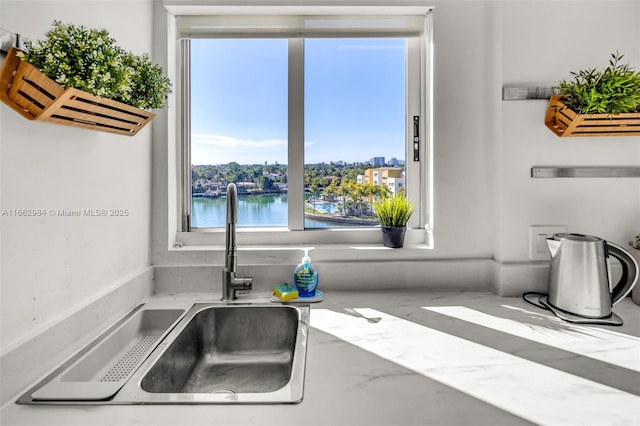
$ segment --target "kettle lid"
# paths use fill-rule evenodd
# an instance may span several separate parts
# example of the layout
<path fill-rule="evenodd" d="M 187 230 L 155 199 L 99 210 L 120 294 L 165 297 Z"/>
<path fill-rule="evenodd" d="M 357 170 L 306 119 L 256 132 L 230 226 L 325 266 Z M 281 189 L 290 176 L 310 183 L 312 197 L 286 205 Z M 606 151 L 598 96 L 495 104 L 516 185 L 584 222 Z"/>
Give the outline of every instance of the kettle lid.
<path fill-rule="evenodd" d="M 559 233 L 554 235 L 554 240 L 568 240 L 578 242 L 599 242 L 604 241 L 600 238 L 595 236 L 573 233 Z"/>

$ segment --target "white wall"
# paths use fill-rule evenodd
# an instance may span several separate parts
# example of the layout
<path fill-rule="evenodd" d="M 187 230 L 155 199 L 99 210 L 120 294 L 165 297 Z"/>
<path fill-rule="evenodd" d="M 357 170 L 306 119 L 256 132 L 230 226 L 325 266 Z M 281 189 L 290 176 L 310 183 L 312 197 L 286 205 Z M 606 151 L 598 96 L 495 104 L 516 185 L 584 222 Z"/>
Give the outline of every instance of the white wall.
<path fill-rule="evenodd" d="M 546 264 L 527 263 L 527 228 L 532 224 L 565 225 L 568 231 L 596 235 L 624 246 L 640 229 L 640 180 L 636 178 L 530 179 L 528 170 L 533 166 L 595 166 L 640 165 L 640 137 L 558 138 L 541 124 L 547 103 L 543 101 L 501 102 L 500 130 L 496 160 L 498 205 L 497 219 L 499 224 L 495 252 L 499 264 L 496 285 L 501 294 L 518 294 L 527 289 L 546 290 Z M 625 54 L 625 60 L 636 69 L 640 68 L 640 3 L 633 1 L 579 2 L 569 2 L 554 2 L 552 14 L 544 4 L 536 2 L 502 3 L 500 9 L 501 19 L 501 73 L 504 84 L 547 82 L 555 84 L 562 79 L 571 79 L 570 71 L 607 65 L 610 53 L 617 51 Z"/>
<path fill-rule="evenodd" d="M 126 209 L 130 214 L 126 217 L 58 217 L 48 214 L 44 217 L 2 217 L 1 346 L 3 354 L 57 321 L 117 287 L 148 268 L 150 260 L 151 156 L 151 127 L 145 128 L 135 138 L 52 124 L 27 121 L 3 103 L 0 107 L 1 173 L 1 209 Z M 0 4 L 0 27 L 33 39 L 41 38 L 55 20 L 91 27 L 105 27 L 122 47 L 137 53 L 150 52 L 152 47 L 152 1 L 24 1 L 2 0 Z M 103 316 L 131 306 L 111 306 L 112 312 L 100 312 Z"/>
<path fill-rule="evenodd" d="M 543 125 L 545 101 L 501 102 L 502 84 L 556 82 L 577 68 L 602 65 L 613 50 L 624 52 L 631 65 L 640 67 L 640 3 L 632 1 L 553 2 L 553 7 L 547 2 L 435 1 L 435 81 L 434 139 L 435 169 L 435 248 L 413 263 L 439 259 L 496 259 L 499 265 L 528 265 L 528 228 L 531 224 L 560 224 L 572 231 L 591 233 L 624 244 L 640 227 L 640 179 L 530 179 L 531 165 L 638 165 L 640 161 L 640 137 L 559 140 Z M 161 266 L 221 263 L 222 256 L 205 251 L 175 253 L 167 249 L 167 201 L 169 165 L 167 161 L 166 113 L 159 113 L 151 128 L 132 138 L 26 121 L 4 106 L 0 107 L 2 147 L 2 208 L 129 208 L 129 218 L 2 218 L 2 346 L 8 345 L 135 273 L 150 263 Z M 124 47 L 138 52 L 164 49 L 164 11 L 160 2 L 142 1 L 1 1 L 0 26 L 36 38 L 42 35 L 54 19 L 107 28 Z M 509 279 L 503 277 L 501 284 L 509 288 Z"/>
<path fill-rule="evenodd" d="M 496 62 L 492 60 L 497 48 L 491 44 L 492 27 L 486 24 L 493 18 L 484 2 L 435 2 L 435 130 L 435 232 L 436 250 L 420 253 L 426 258 L 490 259 L 493 255 L 494 225 L 493 148 L 492 123 L 497 112 L 485 106 L 492 92 L 499 94 L 498 83 L 491 81 Z M 167 188 L 165 183 L 172 164 L 167 166 L 167 152 L 154 149 L 154 181 L 159 183 L 154 189 L 154 205 L 152 255 L 153 265 L 192 265 L 219 264 L 224 260 L 220 253 L 208 251 L 168 251 L 167 246 Z M 300 254 L 293 251 L 290 256 L 285 252 L 280 260 L 287 262 L 298 262 Z M 240 263 L 246 263 L 256 252 L 241 255 Z M 227 0 L 216 3 L 247 3 L 242 1 Z M 302 3 L 320 4 L 322 0 L 310 0 Z M 268 253 L 266 262 L 273 262 L 273 253 Z M 162 143 L 154 139 L 155 147 L 162 148 Z M 157 16 L 164 11 L 158 10 Z M 163 9 L 157 4 L 156 9 Z"/>
<path fill-rule="evenodd" d="M 338 253 L 343 259 L 326 265 L 325 276 L 342 288 L 378 288 L 404 280 L 400 288 L 414 283 L 452 288 L 491 278 L 491 264 L 495 265 L 497 285 L 502 294 L 513 294 L 545 281 L 545 266 L 528 261 L 528 227 L 533 224 L 563 224 L 571 231 L 589 233 L 623 244 L 640 230 L 640 179 L 530 179 L 531 165 L 640 165 L 640 137 L 559 139 L 543 126 L 546 101 L 501 101 L 502 84 L 555 83 L 576 69 L 604 65 L 611 51 L 622 51 L 631 65 L 640 69 L 640 2 L 434 1 L 435 77 L 434 144 L 435 166 L 435 249 L 406 260 L 396 251 L 387 262 L 372 262 L 358 269 L 358 280 L 348 280 L 354 269 L 345 259 L 355 260 L 359 254 Z M 88 323 L 122 311 L 141 297 L 141 292 L 122 290 L 121 284 L 139 276 L 141 290 L 151 278 L 147 265 L 158 265 L 160 283 L 173 291 L 192 285 L 193 280 L 175 274 L 171 266 L 207 265 L 203 268 L 193 268 L 206 285 L 218 276 L 222 253 L 207 251 L 175 252 L 167 250 L 169 174 L 176 172 L 167 159 L 167 113 L 160 110 L 153 124 L 132 138 L 25 120 L 3 104 L 0 108 L 1 209 L 48 209 L 119 208 L 131 212 L 127 218 L 29 217 L 1 217 L 1 282 L 0 286 L 2 386 L 5 400 L 54 366 L 41 364 L 47 355 L 32 349 L 71 345 L 80 332 L 89 333 Z M 122 46 L 138 53 L 153 51 L 156 61 L 166 61 L 165 13 L 160 1 L 146 0 L 43 1 L 0 0 L 0 27 L 39 39 L 55 19 L 109 30 Z M 267 254 L 262 261 L 277 265 L 283 259 Z M 264 280 L 278 279 L 280 272 L 270 268 Z M 291 250 L 285 262 L 297 262 L 300 253 Z M 41 336 L 38 344 L 22 344 L 32 336 Z M 239 263 L 250 261 L 248 254 Z M 96 310 L 96 300 L 104 300 Z"/>
<path fill-rule="evenodd" d="M 593 234 L 623 244 L 640 229 L 640 179 L 531 179 L 531 166 L 568 165 L 640 165 L 640 137 L 559 139 L 543 125 L 547 101 L 501 101 L 502 85 L 519 83 L 553 85 L 579 68 L 605 66 L 612 51 L 619 50 L 633 67 L 640 68 L 640 4 L 636 1 L 543 2 L 531 1 L 434 1 L 435 70 L 434 77 L 435 249 L 419 255 L 426 262 L 437 259 L 495 259 L 495 285 L 501 294 L 516 294 L 523 289 L 544 285 L 546 264 L 529 262 L 529 225 L 551 224 L 564 225 L 569 231 Z M 157 139 L 154 166 L 154 208 L 152 255 L 154 265 L 220 265 L 219 253 L 207 251 L 176 252 L 167 250 L 167 155 Z M 424 274 L 425 286 L 446 278 L 437 274 Z M 368 269 L 375 281 L 376 267 L 387 268 L 378 262 L 372 262 Z M 240 263 L 252 262 L 253 253 L 241 254 Z"/>
<path fill-rule="evenodd" d="M 626 246 L 631 237 L 640 231 L 640 178 L 614 179 L 530 179 L 528 170 L 533 166 L 597 166 L 640 165 L 640 137 L 614 137 L 558 138 L 542 124 L 547 101 L 507 101 L 501 103 L 501 122 L 496 167 L 498 171 L 497 189 L 499 196 L 499 237 L 495 255 L 500 262 L 518 262 L 528 259 L 528 245 L 521 243 L 528 239 L 528 226 L 535 224 L 565 225 L 569 231 L 595 235 Z M 618 51 L 625 55 L 624 61 L 640 70 L 640 1 L 626 1 L 554 2 L 552 8 L 548 2 L 503 2 L 501 6 L 501 71 L 503 84 L 554 82 L 571 78 L 570 71 L 607 66 L 611 53 Z"/>

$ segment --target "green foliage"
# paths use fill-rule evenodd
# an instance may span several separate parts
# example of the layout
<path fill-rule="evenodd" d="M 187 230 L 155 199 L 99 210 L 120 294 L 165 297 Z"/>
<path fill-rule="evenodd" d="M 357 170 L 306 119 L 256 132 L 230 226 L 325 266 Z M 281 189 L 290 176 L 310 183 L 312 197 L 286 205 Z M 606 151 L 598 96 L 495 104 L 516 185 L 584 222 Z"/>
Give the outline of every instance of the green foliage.
<path fill-rule="evenodd" d="M 399 194 L 394 197 L 383 197 L 379 200 L 373 203 L 373 208 L 377 218 L 383 227 L 405 227 L 414 210 L 413 203 L 402 194 Z"/>
<path fill-rule="evenodd" d="M 171 88 L 171 82 L 165 75 L 163 70 L 160 66 L 152 63 L 147 53 L 139 56 L 129 53 L 125 57 L 125 63 L 133 70 L 130 100 L 128 103 L 136 107 L 144 109 L 162 108 L 166 107 L 166 100 Z"/>
<path fill-rule="evenodd" d="M 255 183 L 256 183 L 259 190 L 265 191 L 269 191 L 277 189 L 277 188 L 273 180 L 267 176 L 260 176 L 256 179 Z"/>
<path fill-rule="evenodd" d="M 342 207 L 342 212 L 344 216 L 367 215 L 371 211 L 370 207 L 373 207 L 370 201 L 374 197 L 388 197 L 389 193 L 388 188 L 369 184 L 361 184 L 345 179 L 339 181 L 333 179 L 330 185 L 323 189 L 323 193 L 325 197 L 330 198 L 337 197 Z"/>
<path fill-rule="evenodd" d="M 603 70 L 589 69 L 571 73 L 574 77 L 572 81 L 568 82 L 564 80 L 559 83 L 559 92 L 567 106 L 578 113 L 587 114 L 599 113 L 613 115 L 630 112 L 640 112 L 640 71 L 636 72 L 627 64 L 619 64 L 623 56 L 617 52 L 612 54 L 608 66 Z"/>
<path fill-rule="evenodd" d="M 63 87 L 75 87 L 98 96 L 107 96 L 114 95 L 120 98 L 128 96 L 131 84 L 131 73 L 125 66 L 123 62 L 123 51 L 115 45 L 115 40 L 111 38 L 106 30 L 88 30 L 81 26 L 66 25 L 56 20 L 52 29 L 47 32 L 45 40 L 34 42 L 26 41 L 27 51 L 19 54 L 21 58 L 38 68 L 48 77 L 54 80 Z"/>
<path fill-rule="evenodd" d="M 321 194 L 327 199 L 337 202 L 343 216 L 372 216 L 371 199 L 390 196 L 388 188 L 375 185 L 356 183 L 357 175 L 363 174 L 365 169 L 361 165 L 349 164 L 317 163 L 317 164 L 304 164 L 305 187 L 317 197 Z M 229 182 L 254 182 L 259 191 L 278 191 L 278 183 L 287 183 L 287 165 L 279 164 L 264 165 L 256 164 L 250 165 L 231 162 L 227 164 L 207 165 L 192 165 L 191 170 L 192 194 L 207 192 L 207 187 L 212 184 L 223 187 Z"/>
<path fill-rule="evenodd" d="M 636 235 L 632 241 L 629 241 L 629 244 L 632 248 L 640 250 L 640 233 Z"/>
<path fill-rule="evenodd" d="M 171 91 L 171 84 L 160 67 L 151 63 L 148 55 L 137 56 L 118 47 L 113 39 L 105 29 L 90 29 L 80 26 L 54 21 L 52 28 L 46 34 L 45 39 L 34 42 L 28 40 L 25 44 L 28 51 L 19 53 L 20 57 L 41 70 L 43 74 L 54 80 L 63 87 L 74 87 L 97 96 L 108 98 L 141 108 L 151 109 L 164 107 L 168 93 Z"/>
<path fill-rule="evenodd" d="M 273 173 L 279 176 L 274 183 L 287 183 L 287 166 L 282 164 L 261 165 L 261 164 L 241 165 L 236 162 L 226 164 L 210 165 L 192 165 L 192 184 L 200 179 L 223 182 L 231 182 L 248 181 L 257 183 L 258 178 L 266 174 Z M 364 174 L 364 168 L 358 165 L 346 164 L 339 165 L 328 163 L 319 163 L 315 164 L 305 164 L 304 171 L 305 185 L 309 188 L 316 187 L 316 191 L 332 185 L 334 187 L 342 182 L 356 183 L 357 175 Z"/>

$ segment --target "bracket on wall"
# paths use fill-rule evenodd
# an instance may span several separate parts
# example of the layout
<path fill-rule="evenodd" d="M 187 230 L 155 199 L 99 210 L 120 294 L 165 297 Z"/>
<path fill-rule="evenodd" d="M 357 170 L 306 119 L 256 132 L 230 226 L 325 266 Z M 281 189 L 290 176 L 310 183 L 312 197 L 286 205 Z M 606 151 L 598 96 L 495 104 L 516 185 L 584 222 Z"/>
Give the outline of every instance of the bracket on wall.
<path fill-rule="evenodd" d="M 528 86 L 521 85 L 517 86 L 504 86 L 502 89 L 502 100 L 508 101 L 517 100 L 532 100 L 539 99 L 548 100 L 553 96 L 557 94 L 557 88 L 549 86 Z"/>
<path fill-rule="evenodd" d="M 5 56 L 12 46 L 22 50 L 26 50 L 25 49 L 24 43 L 20 35 L 7 30 L 3 28 L 0 28 L 0 53 Z"/>
<path fill-rule="evenodd" d="M 640 177 L 640 167 L 636 166 L 578 166 L 566 167 L 549 166 L 545 167 L 531 167 L 531 177 L 534 178 L 636 178 Z"/>

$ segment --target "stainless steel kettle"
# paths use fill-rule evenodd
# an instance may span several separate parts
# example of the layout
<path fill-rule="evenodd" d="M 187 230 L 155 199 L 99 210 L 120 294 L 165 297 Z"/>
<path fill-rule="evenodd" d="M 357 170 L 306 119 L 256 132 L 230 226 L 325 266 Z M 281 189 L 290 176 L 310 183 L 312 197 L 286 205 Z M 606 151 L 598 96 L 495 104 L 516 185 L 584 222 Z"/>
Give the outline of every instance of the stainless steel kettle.
<path fill-rule="evenodd" d="M 586 318 L 605 318 L 612 315 L 612 306 L 618 302 L 629 293 L 638 280 L 638 265 L 629 252 L 617 245 L 594 236 L 569 233 L 559 233 L 546 240 L 551 257 L 548 302 L 550 306 L 571 314 Z M 622 266 L 622 274 L 619 282 L 611 286 L 608 260 L 609 254 L 619 260 Z"/>

